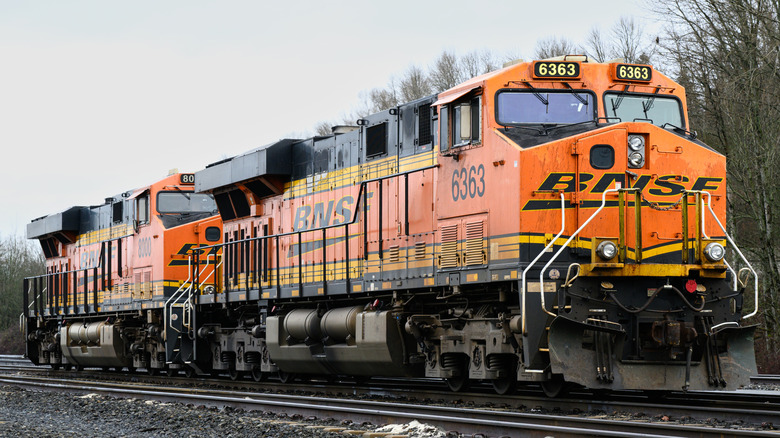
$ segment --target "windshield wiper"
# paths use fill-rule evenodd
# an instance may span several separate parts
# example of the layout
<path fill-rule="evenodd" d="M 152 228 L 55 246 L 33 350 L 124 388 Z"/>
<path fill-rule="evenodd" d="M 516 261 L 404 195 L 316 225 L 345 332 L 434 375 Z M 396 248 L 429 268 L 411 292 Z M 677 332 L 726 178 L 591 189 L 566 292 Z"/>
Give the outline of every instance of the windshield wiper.
<path fill-rule="evenodd" d="M 523 84 L 527 86 L 531 90 L 533 95 L 539 99 L 546 107 L 549 105 L 549 101 L 537 91 L 537 89 L 527 82 L 523 82 Z"/>
<path fill-rule="evenodd" d="M 566 82 L 563 82 L 563 86 L 564 85 L 570 90 L 572 95 L 584 105 L 587 107 L 588 103 L 587 99 L 583 98 L 580 94 L 575 91 L 571 85 Z"/>
<path fill-rule="evenodd" d="M 613 115 L 617 116 L 616 112 L 620 105 L 621 105 L 624 98 L 629 88 L 629 85 L 626 85 L 623 90 L 623 91 L 618 94 L 617 98 L 612 100 L 612 105 Z"/>
<path fill-rule="evenodd" d="M 649 117 L 647 113 L 654 105 L 654 100 L 655 100 L 658 89 L 656 89 L 656 92 L 645 101 L 642 102 L 643 111 L 645 115 L 646 118 L 650 118 Z"/>

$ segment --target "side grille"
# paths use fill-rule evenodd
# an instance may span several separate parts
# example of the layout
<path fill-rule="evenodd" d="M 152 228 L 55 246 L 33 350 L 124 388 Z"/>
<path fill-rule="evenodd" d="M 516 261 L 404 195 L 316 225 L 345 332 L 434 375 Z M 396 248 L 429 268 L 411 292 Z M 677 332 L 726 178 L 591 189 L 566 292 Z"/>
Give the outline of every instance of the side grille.
<path fill-rule="evenodd" d="M 432 140 L 431 135 L 431 109 L 429 103 L 424 105 L 420 105 L 418 113 L 419 134 L 419 138 L 418 145 L 425 145 L 431 143 Z"/>
<path fill-rule="evenodd" d="M 389 262 L 393 263 L 399 261 L 399 246 L 397 245 L 393 245 L 388 248 L 388 250 Z"/>
<path fill-rule="evenodd" d="M 464 264 L 468 266 L 481 265 L 485 263 L 484 240 L 484 222 L 482 221 L 466 223 L 465 262 Z"/>
<path fill-rule="evenodd" d="M 415 242 L 415 259 L 424 259 L 426 254 L 426 244 L 423 240 L 419 242 Z"/>
<path fill-rule="evenodd" d="M 459 266 L 458 249 L 458 227 L 457 223 L 452 225 L 444 226 L 441 227 L 441 253 L 440 264 L 441 268 L 454 268 Z"/>

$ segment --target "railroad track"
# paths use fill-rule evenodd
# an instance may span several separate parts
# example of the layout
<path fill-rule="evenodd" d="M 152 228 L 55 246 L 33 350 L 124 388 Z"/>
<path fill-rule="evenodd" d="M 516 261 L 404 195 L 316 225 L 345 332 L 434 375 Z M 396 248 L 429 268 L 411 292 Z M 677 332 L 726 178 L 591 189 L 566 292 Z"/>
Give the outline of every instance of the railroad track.
<path fill-rule="evenodd" d="M 487 436 L 548 436 L 553 433 L 556 437 L 583 436 L 627 437 L 632 436 L 722 436 L 723 430 L 709 427 L 607 419 L 596 416 L 583 417 L 513 412 L 504 410 L 478 409 L 447 406 L 416 405 L 349 398 L 317 397 L 304 395 L 260 393 L 186 388 L 133 383 L 117 383 L 95 382 L 39 376 L 18 376 L 0 376 L 0 383 L 30 388 L 148 399 L 169 402 L 187 403 L 209 406 L 229 406 L 236 409 L 254 410 L 304 416 L 347 418 L 355 422 L 371 422 L 376 425 L 391 422 L 406 422 L 412 419 L 467 434 L 481 433 Z M 729 429 L 728 434 L 732 436 L 779 436 L 776 432 Z"/>
<path fill-rule="evenodd" d="M 195 404 L 228 406 L 288 414 L 294 412 L 304 416 L 347 418 L 358 422 L 369 421 L 375 424 L 390 422 L 405 422 L 414 419 L 465 433 L 481 433 L 492 436 L 528 434 L 531 429 L 558 436 L 594 434 L 593 428 L 604 436 L 628 436 L 620 434 L 670 434 L 681 436 L 707 436 L 722 434 L 723 430 L 709 427 L 689 426 L 654 420 L 666 417 L 675 422 L 684 417 L 691 423 L 713 418 L 745 424 L 780 423 L 780 391 L 776 397 L 771 392 L 758 395 L 747 393 L 670 393 L 660 400 L 648 399 L 647 394 L 626 392 L 602 394 L 574 390 L 567 398 L 549 399 L 532 387 L 525 388 L 515 395 L 498 398 L 489 386 L 475 386 L 469 393 L 452 393 L 445 389 L 440 381 L 421 379 L 411 389 L 409 383 L 385 379 L 357 385 L 350 381 L 335 382 L 313 381 L 291 384 L 268 381 L 259 383 L 249 380 L 232 381 L 227 379 L 148 376 L 142 373 L 130 374 L 88 370 L 80 372 L 53 371 L 39 366 L 35 376 L 12 375 L 0 380 L 4 384 L 30 385 L 55 390 L 102 393 L 122 397 L 126 387 L 132 388 L 130 396 Z M 758 433 L 778 437 L 779 433 L 751 430 L 746 435 L 753 436 Z M 194 385 L 218 389 L 192 389 Z M 728 429 L 728 435 L 736 435 L 735 429 Z M 623 429 L 612 423 L 624 424 Z M 0 357 L 1 367 L 6 358 Z"/>
<path fill-rule="evenodd" d="M 27 359 L 20 355 L 0 355 L 0 367 L 8 369 L 34 369 L 41 368 L 34 365 Z"/>
<path fill-rule="evenodd" d="M 780 375 L 762 374 L 764 375 L 751 376 L 751 383 L 756 384 L 763 384 L 780 385 Z"/>

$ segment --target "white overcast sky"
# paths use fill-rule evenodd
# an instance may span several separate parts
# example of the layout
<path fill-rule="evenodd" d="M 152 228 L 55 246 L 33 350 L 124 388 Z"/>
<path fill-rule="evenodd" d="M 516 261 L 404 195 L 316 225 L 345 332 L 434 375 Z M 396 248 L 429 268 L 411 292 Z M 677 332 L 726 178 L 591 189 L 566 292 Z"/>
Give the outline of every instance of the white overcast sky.
<path fill-rule="evenodd" d="M 338 121 L 359 105 L 361 93 L 384 85 L 414 64 L 427 67 L 445 49 L 460 55 L 479 49 L 531 59 L 538 39 L 553 36 L 566 37 L 579 44 L 595 25 L 607 31 L 624 15 L 645 23 L 650 19 L 635 0 L 608 0 L 597 4 L 578 1 L 405 0 L 383 1 L 163 1 L 140 0 L 128 1 L 0 0 L 0 237 L 23 235 L 31 219 L 65 210 L 74 205 L 100 205 L 105 198 L 162 178 L 173 168 L 192 173 L 213 162 L 281 138 L 310 134 L 319 121 Z"/>

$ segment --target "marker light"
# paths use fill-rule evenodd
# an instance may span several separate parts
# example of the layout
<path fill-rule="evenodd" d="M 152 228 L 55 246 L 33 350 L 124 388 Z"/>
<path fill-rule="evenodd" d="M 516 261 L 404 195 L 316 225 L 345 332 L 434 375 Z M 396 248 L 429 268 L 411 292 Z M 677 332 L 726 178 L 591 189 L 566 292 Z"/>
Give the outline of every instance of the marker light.
<path fill-rule="evenodd" d="M 716 242 L 712 242 L 707 245 L 704 250 L 704 254 L 707 259 L 712 262 L 717 262 L 722 260 L 725 255 L 725 250 L 722 244 Z"/>
<path fill-rule="evenodd" d="M 628 159 L 628 163 L 630 167 L 634 168 L 638 168 L 643 166 L 644 164 L 644 157 L 641 153 L 637 152 L 633 152 L 629 154 Z"/>
<path fill-rule="evenodd" d="M 645 145 L 643 137 L 638 135 L 630 135 L 628 138 L 628 145 L 631 150 L 635 151 L 639 151 L 643 149 Z"/>
<path fill-rule="evenodd" d="M 599 257 L 606 261 L 613 259 L 617 254 L 617 247 L 613 242 L 609 241 L 602 241 L 597 247 L 596 252 Z"/>

